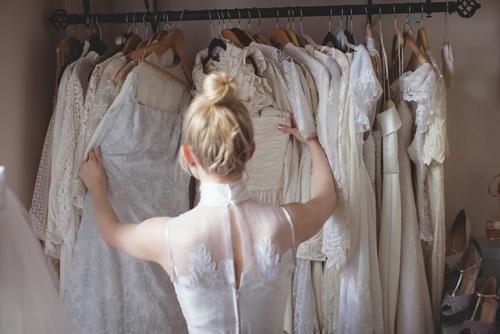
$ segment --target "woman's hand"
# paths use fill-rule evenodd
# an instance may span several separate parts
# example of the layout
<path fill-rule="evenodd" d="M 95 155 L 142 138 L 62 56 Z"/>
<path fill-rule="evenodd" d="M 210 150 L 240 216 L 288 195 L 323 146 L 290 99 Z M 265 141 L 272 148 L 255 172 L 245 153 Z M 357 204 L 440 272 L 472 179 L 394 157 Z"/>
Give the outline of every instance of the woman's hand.
<path fill-rule="evenodd" d="M 82 163 L 79 172 L 79 176 L 91 193 L 98 191 L 106 191 L 106 186 L 107 180 L 106 173 L 104 167 L 102 163 L 102 156 L 101 147 L 99 146 L 95 149 L 90 150 L 88 157 L 86 161 Z"/>
<path fill-rule="evenodd" d="M 303 143 L 307 143 L 308 140 L 304 139 L 304 138 L 300 132 L 293 117 L 292 116 L 291 122 L 291 126 L 289 126 L 285 124 L 280 124 L 279 123 L 278 128 L 281 132 L 289 134 L 293 136 L 299 141 Z"/>

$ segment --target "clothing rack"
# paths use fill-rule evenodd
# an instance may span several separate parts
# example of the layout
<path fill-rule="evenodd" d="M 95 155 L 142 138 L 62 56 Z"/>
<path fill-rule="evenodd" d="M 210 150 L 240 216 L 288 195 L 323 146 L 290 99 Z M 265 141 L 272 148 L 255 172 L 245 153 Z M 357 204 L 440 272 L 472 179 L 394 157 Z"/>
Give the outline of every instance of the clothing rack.
<path fill-rule="evenodd" d="M 86 10 L 84 14 L 68 14 L 64 9 L 56 9 L 49 18 L 49 23 L 59 30 L 64 29 L 70 25 L 84 24 L 82 25 L 109 23 L 151 23 L 183 21 L 197 21 L 206 20 L 217 21 L 224 20 L 259 19 L 270 18 L 299 19 L 303 17 L 326 16 L 342 16 L 365 15 L 370 19 L 372 15 L 393 14 L 427 14 L 448 12 L 449 14 L 456 13 L 461 17 L 468 18 L 472 17 L 481 6 L 477 0 L 437 1 L 426 0 L 419 2 L 391 3 L 375 4 L 370 0 L 365 4 L 323 6 L 248 8 L 166 11 L 153 11 L 121 13 L 106 13 L 92 14 Z"/>

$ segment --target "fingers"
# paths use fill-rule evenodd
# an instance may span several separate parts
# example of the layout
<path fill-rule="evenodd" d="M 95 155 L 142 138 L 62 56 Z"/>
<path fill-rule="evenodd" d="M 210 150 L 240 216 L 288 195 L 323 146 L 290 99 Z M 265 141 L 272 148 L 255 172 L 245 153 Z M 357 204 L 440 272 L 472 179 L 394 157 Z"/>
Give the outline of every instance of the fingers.
<path fill-rule="evenodd" d="M 97 159 L 97 160 L 100 164 L 102 160 L 102 152 L 100 144 L 95 150 Z"/>
<path fill-rule="evenodd" d="M 285 133 L 292 134 L 293 134 L 293 133 L 295 129 L 292 127 L 288 126 L 284 124 L 279 124 L 278 127 L 279 130 Z"/>
<path fill-rule="evenodd" d="M 97 161 L 97 159 L 94 149 L 92 149 L 91 151 L 90 149 L 89 156 L 89 161 Z"/>

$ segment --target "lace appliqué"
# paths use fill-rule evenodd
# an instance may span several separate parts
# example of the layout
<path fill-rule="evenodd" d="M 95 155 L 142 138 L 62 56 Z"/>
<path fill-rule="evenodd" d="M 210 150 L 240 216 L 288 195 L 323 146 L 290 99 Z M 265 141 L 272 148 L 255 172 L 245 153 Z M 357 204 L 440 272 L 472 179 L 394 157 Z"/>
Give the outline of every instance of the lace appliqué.
<path fill-rule="evenodd" d="M 369 117 L 369 113 L 373 108 L 382 94 L 382 88 L 378 80 L 372 64 L 370 56 L 363 46 L 359 46 L 356 51 L 351 68 L 349 87 L 350 101 L 355 111 L 356 133 L 362 133 L 371 129 L 371 122 Z"/>
<path fill-rule="evenodd" d="M 233 260 L 226 260 L 219 262 L 218 267 L 212 260 L 212 256 L 206 244 L 200 244 L 191 254 L 188 267 L 190 274 L 188 275 L 179 277 L 179 281 L 184 285 L 191 286 L 202 286 L 206 288 L 219 288 L 228 286 L 232 282 L 228 279 L 232 274 L 232 270 Z"/>
<path fill-rule="evenodd" d="M 416 114 L 416 118 L 415 122 L 417 126 L 417 132 L 425 133 L 428 130 L 434 110 L 433 106 L 434 102 L 434 96 L 436 89 L 436 75 L 431 65 L 426 63 L 413 72 L 408 72 L 404 73 L 400 80 L 401 86 L 402 84 L 403 97 L 406 101 L 413 101 L 417 103 Z"/>

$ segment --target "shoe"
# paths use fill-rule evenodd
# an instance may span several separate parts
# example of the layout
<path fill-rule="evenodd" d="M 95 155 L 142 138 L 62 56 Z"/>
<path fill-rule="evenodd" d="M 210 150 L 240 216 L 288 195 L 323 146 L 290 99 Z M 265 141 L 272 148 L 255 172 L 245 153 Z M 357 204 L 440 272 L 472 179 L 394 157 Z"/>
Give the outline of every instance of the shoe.
<path fill-rule="evenodd" d="M 471 244 L 467 249 L 462 258 L 461 263 L 457 268 L 460 274 L 457 284 L 451 294 L 447 292 L 444 297 L 441 306 L 441 314 L 445 317 L 452 317 L 466 310 L 470 305 L 472 301 L 472 298 L 475 292 L 476 281 L 481 267 L 481 262 L 482 260 L 476 247 Z"/>
<path fill-rule="evenodd" d="M 456 217 L 447 235 L 446 242 L 446 259 L 445 259 L 448 271 L 454 270 L 467 249 L 470 237 L 470 228 L 471 230 L 469 219 L 465 212 L 465 210 L 461 210 Z"/>
<path fill-rule="evenodd" d="M 460 334 L 487 334 L 494 333 L 496 322 L 496 315 L 499 304 L 499 296 L 496 287 L 497 285 L 495 277 L 490 277 L 483 285 L 481 289 L 477 294 L 478 298 L 474 311 L 470 320 L 465 321 L 462 327 Z M 481 311 L 479 320 L 474 320 L 478 312 L 479 306 L 481 306 Z"/>
<path fill-rule="evenodd" d="M 497 220 L 489 220 L 486 225 L 486 234 L 488 239 L 493 240 L 500 240 L 500 219 L 495 219 Z"/>

